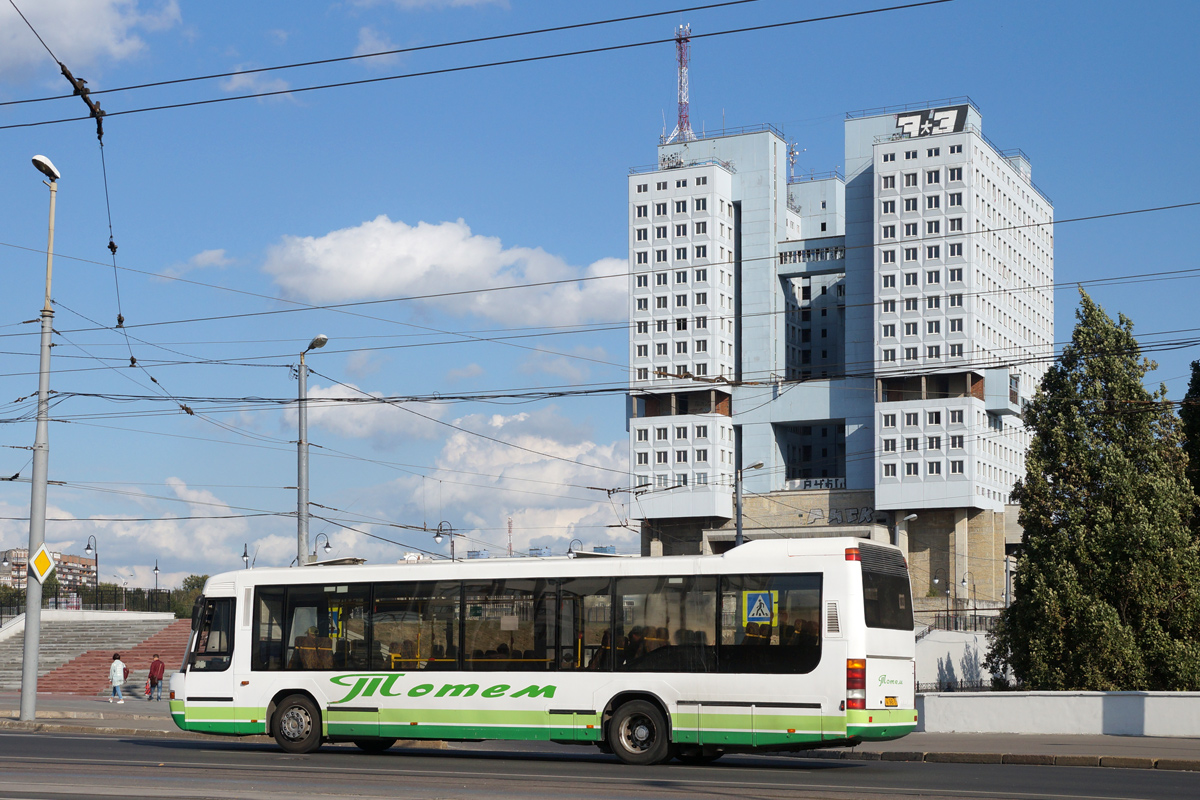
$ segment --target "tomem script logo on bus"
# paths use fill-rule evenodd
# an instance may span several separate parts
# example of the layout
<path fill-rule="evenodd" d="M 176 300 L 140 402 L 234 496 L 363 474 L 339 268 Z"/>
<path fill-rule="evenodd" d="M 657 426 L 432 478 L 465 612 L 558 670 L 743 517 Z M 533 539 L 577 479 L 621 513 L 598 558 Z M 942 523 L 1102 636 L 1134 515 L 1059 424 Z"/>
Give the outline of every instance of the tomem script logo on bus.
<path fill-rule="evenodd" d="M 890 678 L 885 675 L 879 675 L 879 686 L 882 687 L 887 685 L 904 686 L 904 680 Z"/>
<path fill-rule="evenodd" d="M 515 698 L 526 697 L 533 698 L 538 697 L 553 698 L 556 687 L 552 685 L 543 686 L 531 685 L 516 691 L 509 692 L 513 687 L 507 684 L 497 684 L 480 690 L 479 685 L 474 683 L 444 684 L 439 688 L 427 683 L 419 684 L 394 692 L 396 680 L 405 677 L 405 673 L 366 673 L 335 676 L 330 679 L 332 684 L 349 689 L 345 696 L 330 705 L 343 704 L 360 697 L 365 698 L 374 696 L 387 697 L 421 697 L 432 694 L 436 697 L 472 697 L 497 698 L 506 696 Z"/>

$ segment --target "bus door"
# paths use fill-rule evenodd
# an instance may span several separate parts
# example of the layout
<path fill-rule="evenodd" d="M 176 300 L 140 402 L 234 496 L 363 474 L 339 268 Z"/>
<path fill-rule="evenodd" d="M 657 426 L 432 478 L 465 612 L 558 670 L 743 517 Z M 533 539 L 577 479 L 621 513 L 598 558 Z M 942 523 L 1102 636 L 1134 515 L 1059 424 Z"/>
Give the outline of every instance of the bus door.
<path fill-rule="evenodd" d="M 188 730 L 230 733 L 241 717 L 235 707 L 235 675 L 231 667 L 234 644 L 234 625 L 236 606 L 234 598 L 210 598 L 200 597 L 194 609 L 192 647 L 187 657 L 185 689 L 186 693 L 185 716 Z"/>

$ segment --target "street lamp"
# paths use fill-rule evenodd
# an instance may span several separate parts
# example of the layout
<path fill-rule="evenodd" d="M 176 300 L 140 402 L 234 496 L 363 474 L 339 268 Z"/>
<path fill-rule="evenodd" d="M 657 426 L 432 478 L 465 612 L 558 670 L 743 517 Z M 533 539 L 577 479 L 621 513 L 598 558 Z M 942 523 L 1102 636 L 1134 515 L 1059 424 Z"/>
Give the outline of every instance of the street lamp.
<path fill-rule="evenodd" d="M 323 533 L 318 533 L 314 540 L 314 545 L 313 556 L 315 560 L 319 539 L 323 536 L 326 540 L 324 547 L 324 552 L 327 554 L 331 552 L 331 547 L 328 535 L 322 532 Z"/>
<path fill-rule="evenodd" d="M 245 564 L 245 568 L 249 569 L 249 563 L 250 557 L 248 553 L 248 543 L 244 545 L 244 550 L 241 558 Z"/>
<path fill-rule="evenodd" d="M 51 343 L 54 312 L 51 299 L 55 211 L 57 183 L 61 175 L 47 157 L 35 154 L 31 162 L 47 179 L 46 184 L 50 190 L 49 219 L 44 304 L 41 313 L 41 335 L 37 417 L 33 458 L 28 546 L 28 554 L 31 559 L 44 542 L 47 497 L 49 384 Z M 32 721 L 36 716 L 36 700 L 39 659 L 40 620 L 42 586 L 38 580 L 26 580 L 26 606 L 19 720 Z"/>
<path fill-rule="evenodd" d="M 157 611 L 158 605 L 158 579 L 160 571 L 156 560 L 153 572 L 155 577 L 154 600 L 154 607 Z"/>
<path fill-rule="evenodd" d="M 581 550 L 583 546 L 582 540 L 576 538 L 571 540 L 568 547 L 567 556 L 569 558 L 575 558 L 578 551 L 575 550 L 575 543 L 578 542 Z"/>
<path fill-rule="evenodd" d="M 967 575 L 971 576 L 970 589 L 971 589 L 972 611 L 973 617 L 977 612 L 977 601 L 975 581 L 973 574 L 968 570 L 964 575 L 961 582 L 961 585 L 965 591 L 968 585 Z"/>
<path fill-rule="evenodd" d="M 89 535 L 88 540 L 84 551 L 86 556 L 94 556 L 95 584 L 95 594 L 96 610 L 99 610 L 98 599 L 98 580 L 99 576 L 98 557 L 98 543 L 94 535 Z"/>
<path fill-rule="evenodd" d="M 308 560 L 309 500 L 309 492 L 308 481 L 309 477 L 307 427 L 307 370 L 305 360 L 307 352 L 323 347 L 328 341 L 328 337 L 322 333 L 313 338 L 301 354 L 298 372 L 298 420 L 299 428 L 298 451 L 297 512 L 297 563 L 303 565 Z"/>
<path fill-rule="evenodd" d="M 450 541 L 451 557 L 452 562 L 456 560 L 455 555 L 455 537 L 462 536 L 465 534 L 456 533 L 450 523 L 446 521 L 441 521 L 438 525 L 434 535 L 434 541 L 438 544 L 442 543 L 444 535 L 449 537 Z"/>
<path fill-rule="evenodd" d="M 950 589 L 948 585 L 947 585 L 943 592 L 946 599 L 945 604 L 945 613 L 947 621 L 947 626 L 949 623 L 949 601 Z M 937 568 L 934 573 L 933 582 L 934 586 L 940 586 L 938 575 L 941 574 L 945 576 L 945 571 L 941 568 Z"/>
<path fill-rule="evenodd" d="M 736 522 L 735 547 L 743 545 L 744 540 L 743 534 L 742 511 L 742 474 L 744 470 L 754 470 L 763 468 L 764 464 L 761 460 L 744 468 L 740 468 L 736 470 L 735 492 Z"/>

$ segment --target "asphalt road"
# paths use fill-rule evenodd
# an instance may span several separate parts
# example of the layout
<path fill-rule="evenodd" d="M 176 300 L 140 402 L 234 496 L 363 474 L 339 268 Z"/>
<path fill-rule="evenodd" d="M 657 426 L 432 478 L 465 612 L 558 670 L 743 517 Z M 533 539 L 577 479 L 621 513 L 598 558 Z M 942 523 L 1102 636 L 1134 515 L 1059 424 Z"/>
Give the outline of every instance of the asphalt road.
<path fill-rule="evenodd" d="M 1147 770 L 1003 765 L 822 761 L 774 756 L 727 756 L 716 764 L 700 767 L 672 764 L 648 768 L 629 767 L 593 749 L 534 744 L 457 744 L 446 750 L 397 748 L 377 757 L 363 754 L 352 746 L 327 745 L 314 755 L 290 756 L 268 744 L 223 739 L 201 740 L 7 732 L 0 734 L 0 798 L 142 797 L 187 800 L 194 798 L 470 798 L 474 800 L 609 800 L 616 798 L 747 800 L 754 798 L 963 798 L 1148 799 L 1200 796 L 1200 773 Z"/>

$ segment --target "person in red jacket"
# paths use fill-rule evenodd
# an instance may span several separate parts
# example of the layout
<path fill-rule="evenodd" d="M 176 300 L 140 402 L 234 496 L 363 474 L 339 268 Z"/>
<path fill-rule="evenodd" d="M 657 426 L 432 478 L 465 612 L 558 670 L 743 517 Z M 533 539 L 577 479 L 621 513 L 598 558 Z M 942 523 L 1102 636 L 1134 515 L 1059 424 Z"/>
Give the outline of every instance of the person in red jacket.
<path fill-rule="evenodd" d="M 150 690 L 147 695 L 147 700 L 161 700 L 161 687 L 165 670 L 165 664 L 159 660 L 158 654 L 154 654 L 150 664 L 149 677 Z"/>

